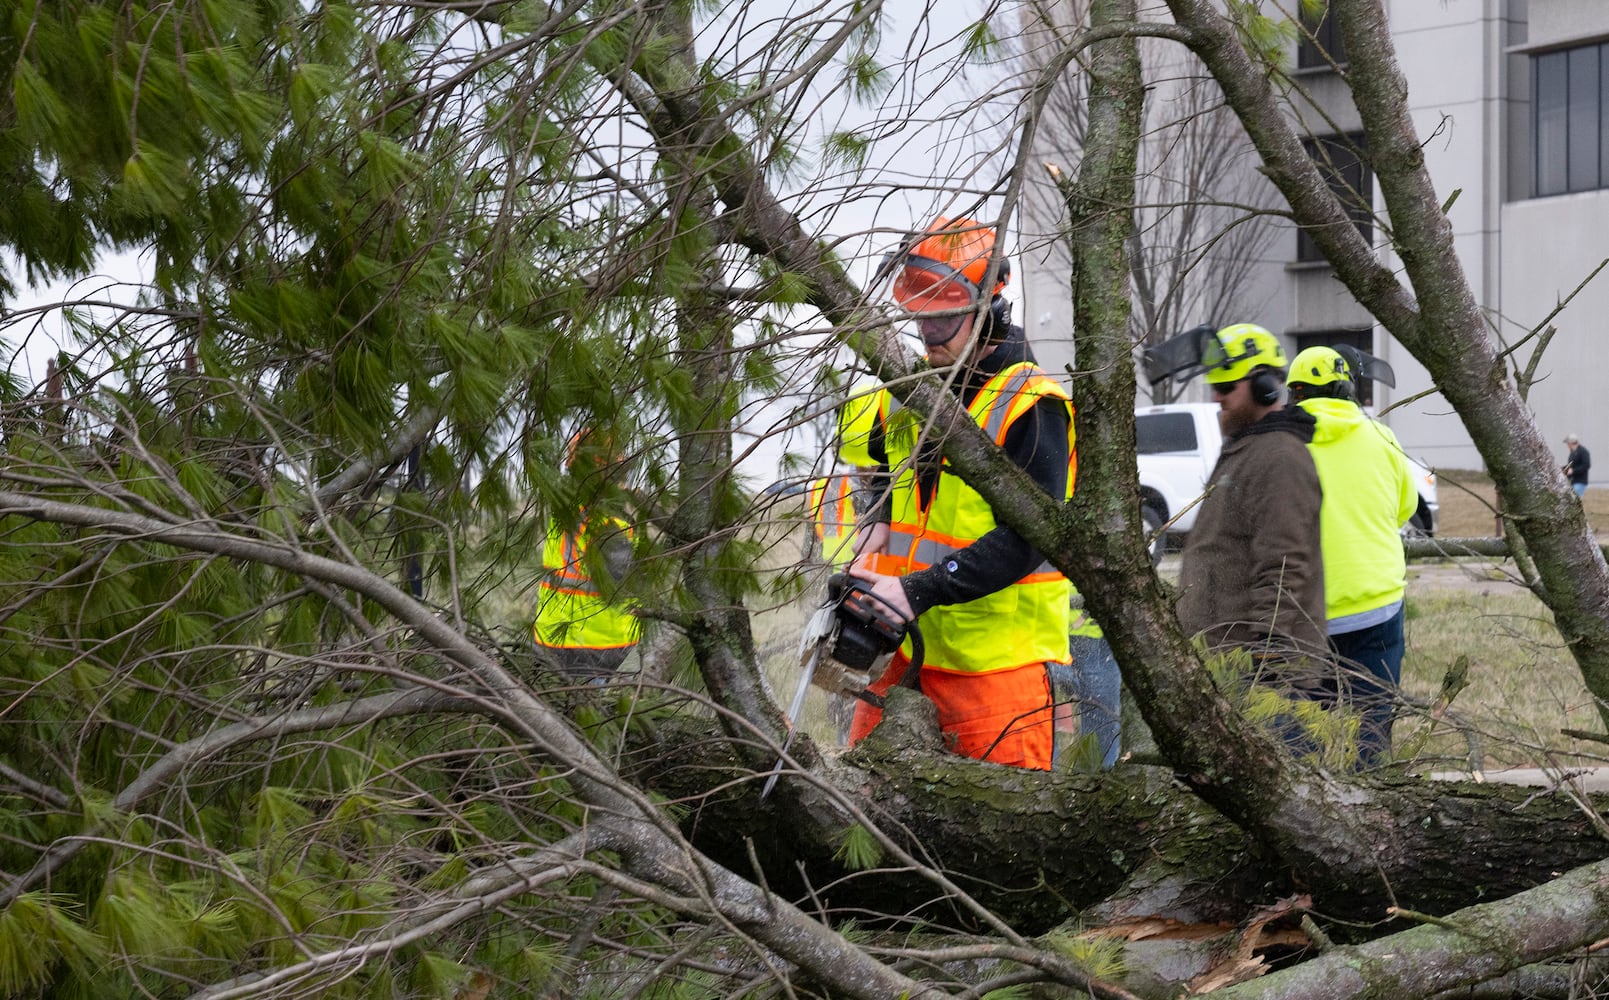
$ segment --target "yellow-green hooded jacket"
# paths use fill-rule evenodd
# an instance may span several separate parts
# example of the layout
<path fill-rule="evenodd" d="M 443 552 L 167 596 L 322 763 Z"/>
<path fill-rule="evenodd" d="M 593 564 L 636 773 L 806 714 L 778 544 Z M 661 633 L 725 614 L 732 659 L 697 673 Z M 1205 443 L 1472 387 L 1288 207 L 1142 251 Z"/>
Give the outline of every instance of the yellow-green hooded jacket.
<path fill-rule="evenodd" d="M 1332 621 L 1385 607 L 1402 599 L 1405 592 L 1405 562 L 1400 529 L 1417 511 L 1418 493 L 1403 450 L 1390 429 L 1363 413 L 1356 403 L 1343 399 L 1311 398 L 1298 405 L 1316 418 L 1316 429 L 1309 447 L 1322 486 L 1321 531 L 1327 618 Z"/>

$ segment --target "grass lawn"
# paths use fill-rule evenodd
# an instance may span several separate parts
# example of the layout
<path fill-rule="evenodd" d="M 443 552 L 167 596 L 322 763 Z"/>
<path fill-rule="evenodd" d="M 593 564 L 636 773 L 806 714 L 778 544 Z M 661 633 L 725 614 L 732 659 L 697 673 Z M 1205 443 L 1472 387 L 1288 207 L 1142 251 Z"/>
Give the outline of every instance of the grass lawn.
<path fill-rule="evenodd" d="M 1553 763 L 1601 764 L 1609 747 L 1564 736 L 1561 729 L 1603 731 L 1595 706 L 1553 624 L 1551 614 L 1536 597 L 1519 586 L 1512 561 L 1469 559 L 1438 563 L 1410 562 L 1407 614 L 1408 653 L 1404 666 L 1404 693 L 1427 704 L 1436 696 L 1449 669 L 1466 657 L 1468 685 L 1454 699 L 1449 717 L 1432 721 L 1423 710 L 1398 723 L 1395 742 L 1399 753 L 1413 749 L 1417 737 L 1429 733 L 1418 755 L 1437 764 L 1468 766 L 1471 754 L 1486 767 L 1531 766 Z M 1439 472 L 1440 537 L 1480 537 L 1494 534 L 1494 489 L 1484 473 Z M 1584 501 L 1589 521 L 1599 533 L 1609 530 L 1609 489 L 1588 489 Z"/>
<path fill-rule="evenodd" d="M 1446 537 L 1491 537 L 1495 532 L 1495 489 L 1486 473 L 1457 470 L 1441 470 L 1437 473 L 1439 510 L 1437 534 Z M 1589 522 L 1601 536 L 1609 532 L 1609 484 L 1597 487 L 1589 487 L 1582 498 Z"/>

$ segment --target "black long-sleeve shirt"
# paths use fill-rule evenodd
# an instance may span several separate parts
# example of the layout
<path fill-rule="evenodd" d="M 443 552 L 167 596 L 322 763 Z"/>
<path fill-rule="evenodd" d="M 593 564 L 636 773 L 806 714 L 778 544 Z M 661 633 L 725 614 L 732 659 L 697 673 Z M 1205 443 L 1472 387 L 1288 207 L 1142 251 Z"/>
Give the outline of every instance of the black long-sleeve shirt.
<path fill-rule="evenodd" d="M 1589 473 L 1591 462 L 1590 453 L 1587 448 L 1578 444 L 1569 451 L 1565 467 L 1572 483 L 1587 483 L 1589 479 Z"/>
<path fill-rule="evenodd" d="M 913 612 L 919 616 L 931 607 L 964 603 L 1003 589 L 1040 567 L 1044 557 L 1011 527 L 1000 524 L 941 564 L 900 577 Z M 1069 410 L 1062 399 L 1046 396 L 1009 427 L 1002 448 L 1048 495 L 1060 499 L 1066 495 L 1069 455 Z M 953 384 L 963 405 L 969 405 L 984 385 L 1004 368 L 1024 361 L 1035 362 L 1021 327 L 1012 327 L 1008 336 L 988 356 L 967 366 Z M 928 507 L 942 484 L 941 444 L 931 436 L 920 446 L 916 460 L 917 485 L 921 506 Z M 880 427 L 871 434 L 870 452 L 880 464 L 881 482 L 888 483 L 889 461 Z M 891 506 L 885 490 L 882 501 L 872 509 L 871 521 L 886 523 L 891 519 Z"/>

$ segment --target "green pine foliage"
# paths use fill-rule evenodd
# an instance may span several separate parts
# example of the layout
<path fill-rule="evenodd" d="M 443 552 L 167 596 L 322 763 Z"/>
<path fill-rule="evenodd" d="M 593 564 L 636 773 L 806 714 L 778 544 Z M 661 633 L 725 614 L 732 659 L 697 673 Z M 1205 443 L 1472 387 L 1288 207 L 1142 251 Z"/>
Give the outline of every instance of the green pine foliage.
<path fill-rule="evenodd" d="M 1109 982 L 1121 982 L 1127 971 L 1124 958 L 1125 941 L 1102 934 L 1084 934 L 1064 929 L 1059 929 L 1044 936 L 1043 943 L 1063 957 L 1075 963 L 1093 977 Z"/>
<path fill-rule="evenodd" d="M 18 267 L 0 275 L 0 304 L 21 286 L 89 274 L 105 250 L 139 251 L 151 278 L 116 314 L 88 305 L 60 312 L 59 388 L 0 374 L 1 488 L 103 514 L 111 528 L 9 516 L 0 548 L 0 868 L 26 881 L 0 900 L 0 997 L 171 996 L 407 931 L 413 913 L 592 821 L 570 781 L 488 702 L 405 718 L 274 729 L 286 719 L 404 689 L 488 696 L 371 596 L 272 565 L 288 559 L 332 559 L 407 590 L 517 674 L 616 761 L 661 713 L 693 710 L 653 691 L 592 697 L 529 666 L 530 601 L 546 525 L 631 521 L 635 567 L 604 591 L 674 621 L 701 609 L 683 584 L 690 556 L 733 604 L 769 597 L 775 543 L 748 529 L 753 496 L 733 470 L 732 433 L 755 398 L 784 394 L 820 356 L 792 335 L 813 292 L 805 275 L 754 257 L 709 210 L 708 178 L 762 149 L 761 176 L 803 171 L 796 87 L 721 57 L 683 62 L 678 16 L 710 17 L 720 5 L 671 5 L 658 17 L 603 2 L 556 10 L 520 1 L 477 16 L 363 4 L 206 0 L 185 6 L 21 0 L 0 21 L 0 61 L 11 97 L 0 137 L 0 242 Z M 634 901 L 587 923 L 600 886 L 579 879 L 373 955 L 361 969 L 321 969 L 323 995 L 378 998 L 468 995 L 483 973 L 511 996 L 526 982 L 575 974 L 579 995 L 609 995 L 608 981 L 583 974 L 615 960 L 617 943 L 672 955 L 687 927 L 668 911 Z M 646 108 L 618 86 L 632 66 L 732 108 L 726 130 L 649 144 Z M 871 18 L 846 60 L 823 59 L 861 101 L 886 93 L 893 77 L 869 55 Z M 126 526 L 133 520 L 237 542 L 216 553 Z M 867 137 L 844 131 L 823 156 L 846 169 L 865 163 Z M 815 25 L 779 38 L 777 52 L 805 60 L 826 38 Z M 585 425 L 611 446 L 572 468 L 567 443 Z M 718 995 L 720 976 L 700 972 L 655 995 Z M 880 855 L 866 833 L 846 835 L 846 859 L 869 867 Z M 727 296 L 733 274 L 754 277 L 758 295 Z M 667 542 L 668 523 L 695 522 L 699 538 Z M 569 935 L 586 925 L 601 943 L 568 953 Z M 698 687 L 685 649 L 670 680 Z M 361 480 L 337 495 L 319 491 L 355 469 Z"/>
<path fill-rule="evenodd" d="M 18 897 L 0 913 L 0 992 L 11 997 L 40 989 L 52 981 L 58 968 L 66 963 L 79 978 L 97 967 L 109 954 L 108 943 L 83 925 L 74 915 L 75 902 L 70 895 L 61 893 L 29 892 Z"/>
<path fill-rule="evenodd" d="M 1359 717 L 1348 706 L 1304 697 L 1287 682 L 1288 674 L 1311 675 L 1323 670 L 1333 671 L 1337 668 L 1329 663 L 1254 665 L 1251 654 L 1242 648 L 1210 653 L 1204 647 L 1199 650 L 1218 687 L 1249 721 L 1262 726 L 1299 752 L 1313 757 L 1323 766 L 1340 772 L 1351 768 L 1357 760 Z"/>
<path fill-rule="evenodd" d="M 1282 70 L 1290 69 L 1292 47 L 1291 43 L 1298 35 L 1299 30 L 1296 22 L 1287 16 L 1271 16 L 1252 0 L 1230 0 L 1227 10 L 1240 32 L 1242 41 L 1248 51 L 1266 65 Z M 1327 0 L 1299 0 L 1299 6 L 1303 14 L 1316 15 L 1325 7 Z"/>
<path fill-rule="evenodd" d="M 967 43 L 964 51 L 967 58 L 972 61 L 983 63 L 995 57 L 1000 45 L 999 39 L 993 30 L 988 18 L 980 18 L 971 27 L 967 35 Z"/>
<path fill-rule="evenodd" d="M 844 829 L 836 856 L 840 860 L 851 870 L 866 870 L 876 867 L 883 859 L 884 849 L 872 833 L 859 823 Z"/>

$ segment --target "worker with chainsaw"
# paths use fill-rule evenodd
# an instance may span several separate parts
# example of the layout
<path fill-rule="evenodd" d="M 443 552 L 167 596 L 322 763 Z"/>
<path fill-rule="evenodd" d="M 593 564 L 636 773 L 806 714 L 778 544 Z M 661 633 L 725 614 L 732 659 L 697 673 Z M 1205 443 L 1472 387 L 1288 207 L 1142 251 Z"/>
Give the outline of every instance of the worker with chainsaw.
<path fill-rule="evenodd" d="M 960 755 L 1037 770 L 1051 767 L 1053 743 L 1048 665 L 1068 657 L 1069 582 L 1014 530 L 997 522 L 983 497 L 947 468 L 938 433 L 884 392 L 878 396 L 878 420 L 869 438 L 869 455 L 892 482 L 868 513 L 849 572 L 900 620 L 913 623 L 923 640 L 919 687 L 933 702 L 948 743 Z M 1038 366 L 1001 293 L 1009 279 L 1009 263 L 997 253 L 995 231 L 971 219 L 940 219 L 889 263 L 893 298 L 916 322 L 932 366 L 941 371 L 976 425 L 1049 495 L 1063 501 L 1071 496 L 1075 465 L 1072 443 L 1072 408 L 1066 392 Z M 868 689 L 873 703 L 904 677 L 914 646 L 909 636 L 886 670 Z M 850 731 L 851 744 L 866 735 L 880 720 L 881 709 L 862 700 Z"/>
<path fill-rule="evenodd" d="M 633 538 L 629 523 L 617 516 L 602 515 L 582 508 L 578 524 L 566 526 L 556 517 L 549 516 L 542 556 L 543 573 L 538 582 L 538 600 L 533 632 L 539 660 L 554 671 L 576 680 L 600 683 L 619 668 L 640 639 L 641 621 L 609 593 L 628 574 L 633 556 Z M 607 492 L 603 477 L 622 464 L 607 437 L 584 428 L 571 435 L 565 468 L 585 492 L 600 496 Z"/>
<path fill-rule="evenodd" d="M 1405 649 L 1404 631 L 1405 561 L 1400 529 L 1418 510 L 1418 492 L 1406 456 L 1390 429 L 1365 414 L 1355 400 L 1353 374 L 1346 359 L 1333 348 L 1320 346 L 1306 349 L 1294 358 L 1286 381 L 1292 402 L 1317 419 L 1309 447 L 1322 489 L 1321 534 L 1328 640 L 1346 672 L 1333 695 L 1356 708 L 1360 714 L 1359 763 L 1368 767 L 1389 757 L 1395 700 Z"/>

